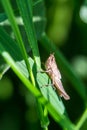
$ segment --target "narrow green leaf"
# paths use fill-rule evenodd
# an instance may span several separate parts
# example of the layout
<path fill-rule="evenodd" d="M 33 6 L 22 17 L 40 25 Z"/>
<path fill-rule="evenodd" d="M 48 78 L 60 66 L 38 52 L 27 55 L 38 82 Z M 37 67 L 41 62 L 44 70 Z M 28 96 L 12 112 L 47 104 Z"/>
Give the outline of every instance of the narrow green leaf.
<path fill-rule="evenodd" d="M 32 14 L 32 10 L 31 6 L 32 8 L 32 4 L 31 0 L 26 0 L 26 3 L 25 0 L 22 0 L 22 3 L 21 0 L 17 0 L 17 4 L 21 15 L 23 19 L 24 25 L 28 39 L 30 45 L 33 53 L 33 55 L 36 65 L 40 67 L 41 66 L 39 54 L 37 42 L 35 33 L 34 26 L 32 20 L 33 16 Z"/>
<path fill-rule="evenodd" d="M 23 19 L 24 25 L 28 39 L 30 46 L 32 50 L 35 63 L 36 69 L 38 69 L 38 67 L 41 68 L 41 65 L 39 53 L 37 42 L 35 31 L 34 26 L 32 19 L 33 19 L 32 8 L 32 0 L 26 0 L 26 3 L 25 0 L 20 1 L 22 0 L 17 0 L 17 4 L 21 15 Z M 41 112 L 39 107 L 38 111 Z M 44 120 L 44 117 L 43 118 Z"/>

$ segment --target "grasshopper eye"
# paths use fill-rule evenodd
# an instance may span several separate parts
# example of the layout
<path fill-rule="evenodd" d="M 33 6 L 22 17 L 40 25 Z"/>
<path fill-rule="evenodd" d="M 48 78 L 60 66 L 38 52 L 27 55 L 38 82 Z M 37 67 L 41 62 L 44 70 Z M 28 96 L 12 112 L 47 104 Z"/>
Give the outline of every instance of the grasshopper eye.
<path fill-rule="evenodd" d="M 54 61 L 54 57 L 52 57 L 51 60 L 52 63 Z"/>

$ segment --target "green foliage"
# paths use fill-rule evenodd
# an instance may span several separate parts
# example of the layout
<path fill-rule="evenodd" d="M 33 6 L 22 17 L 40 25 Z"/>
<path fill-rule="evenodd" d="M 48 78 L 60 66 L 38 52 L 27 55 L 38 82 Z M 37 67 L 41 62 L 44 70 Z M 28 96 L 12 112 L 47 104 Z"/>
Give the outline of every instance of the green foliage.
<path fill-rule="evenodd" d="M 1 2 L 5 12 L 0 14 L 0 21 L 4 22 L 6 19 L 9 20 L 10 25 L 15 36 L 14 40 L 6 31 L 2 25 L 0 27 L 0 53 L 1 57 L 0 64 L 0 77 L 1 79 L 8 70 L 10 67 L 13 71 L 25 86 L 27 89 L 29 91 L 35 96 L 37 103 L 40 122 L 43 129 L 47 130 L 48 128 L 49 123 L 48 114 L 49 113 L 56 122 L 60 124 L 63 129 L 72 130 L 79 130 L 80 128 L 84 123 L 87 117 L 87 113 L 86 102 L 87 104 L 86 97 L 86 88 L 84 84 L 79 77 L 74 71 L 68 62 L 65 58 L 57 48 L 49 39 L 46 35 L 45 30 L 46 23 L 45 12 L 44 2 L 41 0 L 37 1 L 27 0 L 17 0 L 17 11 L 19 8 L 20 17 L 22 18 L 23 22 L 24 29 L 28 40 L 28 44 L 31 49 L 32 53 L 32 56 L 29 56 L 26 50 L 23 39 L 16 20 L 17 17 L 13 14 L 16 12 L 16 9 L 14 10 L 9 0 L 1 0 Z M 85 110 L 77 123 L 74 124 L 65 113 L 67 113 L 66 110 L 65 106 L 61 99 L 58 97 L 57 93 L 53 90 L 52 86 L 46 87 L 41 87 L 48 84 L 48 80 L 50 84 L 52 82 L 51 81 L 46 73 L 42 73 L 38 72 L 38 71 L 42 70 L 41 65 L 41 60 L 38 47 L 38 40 L 39 40 L 39 42 L 42 46 L 48 53 L 53 52 L 51 53 L 55 52 L 55 54 L 56 60 L 60 68 L 67 78 L 72 85 L 80 96 L 85 107 Z M 33 22 L 34 17 L 36 21 Z M 33 13 L 34 10 L 34 15 Z"/>

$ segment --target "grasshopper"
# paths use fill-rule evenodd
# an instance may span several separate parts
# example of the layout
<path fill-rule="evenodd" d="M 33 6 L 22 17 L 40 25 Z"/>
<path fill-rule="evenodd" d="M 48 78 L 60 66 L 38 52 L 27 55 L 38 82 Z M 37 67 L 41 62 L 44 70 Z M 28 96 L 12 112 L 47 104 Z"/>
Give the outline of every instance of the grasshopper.
<path fill-rule="evenodd" d="M 51 79 L 52 81 L 53 86 L 56 88 L 58 93 L 61 98 L 62 96 L 65 100 L 69 100 L 71 98 L 69 96 L 65 91 L 62 84 L 61 79 L 61 75 L 56 63 L 55 59 L 54 54 L 50 54 L 50 55 L 47 60 L 45 64 L 46 71 L 44 72 L 48 72 L 47 73 Z"/>

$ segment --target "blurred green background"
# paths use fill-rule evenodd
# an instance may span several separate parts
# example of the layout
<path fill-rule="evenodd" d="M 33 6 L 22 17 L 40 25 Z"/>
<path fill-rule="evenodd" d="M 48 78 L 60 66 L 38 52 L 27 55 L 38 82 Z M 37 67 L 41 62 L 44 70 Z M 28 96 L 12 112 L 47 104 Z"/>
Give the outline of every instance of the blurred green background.
<path fill-rule="evenodd" d="M 87 1 L 79 0 L 45 0 L 45 11 L 47 20 L 46 28 L 46 32 L 48 36 L 61 51 L 76 72 L 81 78 L 84 82 L 86 85 L 87 83 Z M 32 94 L 28 92 L 21 82 L 11 70 L 9 70 L 3 77 L 0 81 L 0 130 L 37 130 L 42 129 L 40 125 L 38 113 L 36 100 Z M 71 100 L 67 102 L 63 100 L 64 103 L 68 114 L 71 121 L 74 123 L 79 119 L 84 110 L 84 104 L 82 100 L 78 94 L 72 87 L 72 86 L 67 80 L 64 76 L 64 74 L 62 74 L 63 76 L 65 89 L 66 89 L 71 97 Z M 62 129 L 49 115 L 50 122 L 49 129 L 57 129 L 61 130 Z M 44 62 L 49 54 L 43 53 L 46 51 L 41 47 L 43 46 L 39 45 L 40 54 L 41 56 L 42 62 Z M 81 129 L 82 130 L 86 130 L 87 128 L 87 122 L 85 122 Z M 13 8 L 16 8 L 16 4 L 13 0 L 12 2 Z M 9 28 L 7 25 L 6 27 L 9 33 Z M 24 38 L 26 42 L 26 35 Z M 22 30 L 22 27 L 19 28 Z M 30 50 L 27 47 L 28 51 Z M 1 10 L 2 12 L 2 7 Z M 68 88 L 66 87 L 69 86 Z"/>

